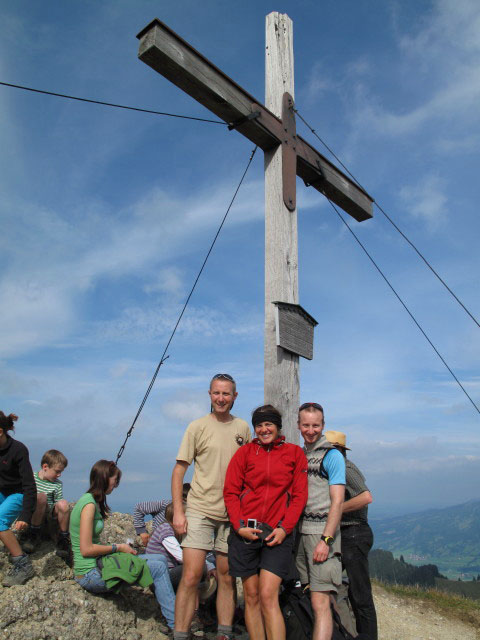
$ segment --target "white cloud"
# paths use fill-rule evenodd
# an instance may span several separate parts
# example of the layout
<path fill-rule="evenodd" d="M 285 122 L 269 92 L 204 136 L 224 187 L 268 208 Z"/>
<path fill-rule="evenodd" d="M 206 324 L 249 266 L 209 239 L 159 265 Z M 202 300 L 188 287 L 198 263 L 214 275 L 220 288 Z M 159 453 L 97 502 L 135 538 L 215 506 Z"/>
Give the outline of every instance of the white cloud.
<path fill-rule="evenodd" d="M 439 176 L 430 174 L 424 177 L 423 180 L 414 185 L 406 185 L 401 188 L 399 193 L 400 197 L 405 204 L 408 212 L 414 217 L 423 219 L 431 229 L 438 228 L 444 222 L 447 211 L 447 186 L 446 181 L 442 180 Z"/>
<path fill-rule="evenodd" d="M 180 425 L 186 425 L 193 420 L 205 414 L 206 412 L 206 408 L 205 395 L 200 396 L 202 397 L 194 398 L 189 397 L 177 400 L 169 401 L 163 404 L 162 409 L 166 418 L 175 421 L 175 424 Z"/>
<path fill-rule="evenodd" d="M 130 367 L 129 363 L 123 362 L 118 362 L 113 365 L 110 369 L 110 373 L 112 377 L 117 378 L 123 377 L 129 371 Z"/>
<path fill-rule="evenodd" d="M 476 0 L 439 0 L 433 3 L 431 10 L 422 12 L 404 10 L 404 19 L 409 20 L 411 33 L 407 34 L 397 28 L 396 43 L 402 55 L 390 49 L 384 59 L 367 54 L 359 66 L 356 59 L 343 67 L 343 75 L 332 88 L 331 99 L 340 99 L 349 116 L 350 126 L 349 143 L 357 148 L 355 157 L 364 151 L 366 139 L 369 147 L 376 138 L 393 139 L 403 146 L 407 139 L 413 139 L 427 151 L 444 154 L 475 152 L 478 147 L 474 142 L 478 137 L 475 131 L 480 121 L 478 105 L 480 97 L 480 7 Z M 348 157 L 348 151 L 342 155 Z"/>
<path fill-rule="evenodd" d="M 160 291 L 178 296 L 184 292 L 178 267 L 164 266 L 171 259 L 198 249 L 200 238 L 205 247 L 205 253 L 232 195 L 230 185 L 223 184 L 207 194 L 192 193 L 186 199 L 175 198 L 156 188 L 138 202 L 118 213 L 101 209 L 92 201 L 81 218 L 75 216 L 75 224 L 63 218 L 63 214 L 15 201 L 4 202 L 15 214 L 5 212 L 5 219 L 11 227 L 12 241 L 6 249 L 8 264 L 0 279 L 0 294 L 4 300 L 11 300 L 15 303 L 7 305 L 1 318 L 0 353 L 2 357 L 18 355 L 32 349 L 65 341 L 72 333 L 81 317 L 85 295 L 105 277 L 116 278 L 134 275 L 149 278 L 144 272 L 159 268 L 158 281 L 144 285 L 149 292 Z M 134 326 L 145 332 L 146 337 L 156 336 L 173 326 L 173 313 L 160 317 L 139 308 L 125 308 L 117 322 L 100 324 L 98 330 L 105 338 L 127 334 Z M 246 183 L 242 196 L 231 212 L 230 225 L 243 224 L 263 215 L 263 204 L 260 198 L 260 183 Z M 187 315 L 181 330 L 212 334 L 218 321 L 208 309 L 197 309 L 195 321 Z"/>
<path fill-rule="evenodd" d="M 322 99 L 322 95 L 330 91 L 335 88 L 335 85 L 329 77 L 328 73 L 323 63 L 318 61 L 313 64 L 306 86 L 301 89 L 301 99 L 302 103 L 308 106 L 317 102 Z"/>
<path fill-rule="evenodd" d="M 162 305 L 143 307 L 130 307 L 123 309 L 118 317 L 110 320 L 94 323 L 82 342 L 89 344 L 100 344 L 127 340 L 131 343 L 146 343 L 160 339 L 167 339 L 173 330 L 183 307 L 183 303 L 176 305 L 169 303 Z M 254 311 L 244 316 L 234 312 L 227 312 L 204 306 L 197 306 L 190 304 L 187 308 L 177 329 L 177 334 L 189 339 L 210 339 L 214 337 L 219 342 L 230 341 L 232 336 L 249 339 L 263 331 L 263 316 L 258 312 Z"/>
<path fill-rule="evenodd" d="M 168 294 L 176 298 L 184 294 L 185 290 L 181 269 L 172 266 L 160 270 L 153 281 L 144 285 L 143 289 L 147 293 L 161 293 Z"/>
<path fill-rule="evenodd" d="M 474 55 L 480 51 L 480 9 L 477 0 L 437 0 L 433 4 L 432 11 L 427 14 L 420 23 L 420 28 L 412 34 L 405 34 L 400 37 L 400 45 L 406 54 L 412 56 L 415 60 L 424 59 L 442 62 L 446 68 L 451 65 L 452 61 L 446 54 L 444 43 L 449 42 L 452 49 Z"/>

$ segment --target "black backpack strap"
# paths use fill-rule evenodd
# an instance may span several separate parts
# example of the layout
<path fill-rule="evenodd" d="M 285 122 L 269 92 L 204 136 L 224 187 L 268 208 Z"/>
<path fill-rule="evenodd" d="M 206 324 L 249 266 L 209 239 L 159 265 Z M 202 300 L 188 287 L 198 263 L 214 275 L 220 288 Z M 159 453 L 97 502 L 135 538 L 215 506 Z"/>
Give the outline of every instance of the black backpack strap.
<path fill-rule="evenodd" d="M 327 450 L 322 459 L 322 461 L 320 467 L 320 476 L 328 481 L 329 477 L 328 473 L 325 468 L 324 463 L 326 458 L 330 451 L 331 451 L 335 448 L 333 447 Z"/>

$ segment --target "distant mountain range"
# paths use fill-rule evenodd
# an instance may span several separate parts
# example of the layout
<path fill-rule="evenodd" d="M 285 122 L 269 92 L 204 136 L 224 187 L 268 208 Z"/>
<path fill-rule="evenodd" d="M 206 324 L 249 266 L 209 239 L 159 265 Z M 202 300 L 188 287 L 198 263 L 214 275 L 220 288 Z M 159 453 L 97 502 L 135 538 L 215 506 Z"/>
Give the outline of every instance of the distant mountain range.
<path fill-rule="evenodd" d="M 397 557 L 403 555 L 405 561 L 414 565 L 436 564 L 440 572 L 452 578 L 470 579 L 480 573 L 480 499 L 459 505 L 438 509 L 433 509 L 411 514 L 370 521 L 375 537 L 374 548 L 389 550 Z"/>

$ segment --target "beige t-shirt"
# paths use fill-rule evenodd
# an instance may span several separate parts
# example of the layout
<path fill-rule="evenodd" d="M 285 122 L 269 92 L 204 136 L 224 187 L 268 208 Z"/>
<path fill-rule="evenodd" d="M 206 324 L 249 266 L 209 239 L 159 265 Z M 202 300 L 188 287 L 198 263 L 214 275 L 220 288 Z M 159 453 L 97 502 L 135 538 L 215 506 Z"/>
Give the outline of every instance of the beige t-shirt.
<path fill-rule="evenodd" d="M 233 416 L 231 421 L 224 423 L 218 421 L 212 413 L 194 421 L 189 424 L 184 435 L 177 457 L 177 461 L 195 462 L 194 474 L 187 500 L 187 508 L 217 520 L 228 520 L 223 497 L 223 490 L 226 471 L 230 460 L 241 445 L 251 441 L 251 436 L 248 424 L 243 420 Z"/>

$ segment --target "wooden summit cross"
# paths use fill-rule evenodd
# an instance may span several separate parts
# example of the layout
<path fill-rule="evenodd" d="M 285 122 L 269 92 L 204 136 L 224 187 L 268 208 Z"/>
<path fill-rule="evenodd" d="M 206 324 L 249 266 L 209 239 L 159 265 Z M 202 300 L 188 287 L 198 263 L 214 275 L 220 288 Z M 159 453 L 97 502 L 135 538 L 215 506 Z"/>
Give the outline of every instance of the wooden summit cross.
<path fill-rule="evenodd" d="M 372 217 L 372 198 L 296 133 L 294 106 L 293 45 L 292 21 L 287 15 L 274 12 L 266 16 L 266 106 L 264 106 L 158 19 L 154 20 L 139 33 L 139 58 L 191 96 L 262 149 L 265 159 L 265 356 L 264 391 L 265 402 L 278 406 L 283 415 L 284 432 L 288 441 L 297 442 L 296 420 L 299 401 L 298 356 L 313 358 L 313 328 L 317 323 L 298 303 L 298 273 L 296 175 L 327 197 L 359 222 Z"/>

